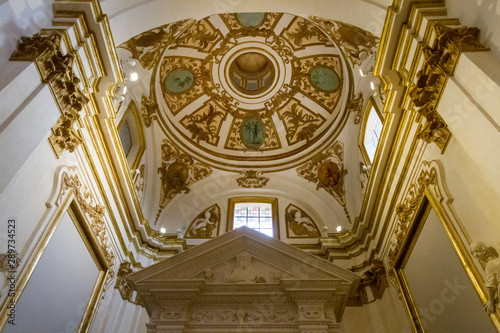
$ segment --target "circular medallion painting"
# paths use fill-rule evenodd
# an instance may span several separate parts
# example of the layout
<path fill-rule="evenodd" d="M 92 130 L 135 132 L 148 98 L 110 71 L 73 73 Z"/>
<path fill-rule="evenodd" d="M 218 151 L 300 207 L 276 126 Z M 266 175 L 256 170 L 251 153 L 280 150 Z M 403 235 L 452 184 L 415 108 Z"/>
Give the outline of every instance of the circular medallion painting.
<path fill-rule="evenodd" d="M 312 85 L 316 88 L 323 91 L 330 92 L 336 91 L 340 87 L 340 82 L 338 74 L 332 69 L 328 67 L 324 66 L 319 66 L 312 69 L 309 74 L 309 78 Z"/>
<path fill-rule="evenodd" d="M 171 93 L 181 93 L 186 91 L 192 87 L 194 83 L 194 77 L 193 73 L 189 70 L 185 69 L 177 69 L 173 71 L 165 78 L 164 85 L 165 90 Z"/>
<path fill-rule="evenodd" d="M 327 161 L 320 165 L 318 170 L 318 174 L 317 174 L 320 184 L 327 188 L 332 188 L 338 184 L 341 178 L 341 174 L 339 166 L 335 163 L 331 161 Z"/>
<path fill-rule="evenodd" d="M 241 125 L 240 133 L 242 142 L 246 147 L 255 149 L 260 147 L 264 141 L 265 133 L 265 126 L 260 118 L 252 117 L 244 119 Z"/>
<path fill-rule="evenodd" d="M 249 28 L 256 27 L 260 26 L 263 22 L 265 18 L 265 13 L 263 12 L 250 12 L 248 13 L 239 13 L 238 12 L 237 17 L 240 23 L 244 26 Z"/>

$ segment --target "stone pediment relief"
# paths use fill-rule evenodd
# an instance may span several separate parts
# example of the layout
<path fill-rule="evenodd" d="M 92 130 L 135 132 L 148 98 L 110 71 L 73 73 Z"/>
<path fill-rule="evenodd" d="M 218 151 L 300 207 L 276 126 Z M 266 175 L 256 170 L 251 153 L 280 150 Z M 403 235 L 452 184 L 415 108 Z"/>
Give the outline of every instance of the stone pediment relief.
<path fill-rule="evenodd" d="M 206 242 L 196 247 L 128 276 L 127 279 L 132 289 L 138 292 L 151 320 L 148 326 L 148 332 L 234 332 L 241 329 L 257 332 L 305 332 L 314 327 L 319 332 L 338 332 L 342 316 L 348 297 L 352 296 L 359 283 L 359 277 L 353 273 L 338 267 L 327 261 L 309 254 L 292 246 L 248 228 L 242 227 Z"/>

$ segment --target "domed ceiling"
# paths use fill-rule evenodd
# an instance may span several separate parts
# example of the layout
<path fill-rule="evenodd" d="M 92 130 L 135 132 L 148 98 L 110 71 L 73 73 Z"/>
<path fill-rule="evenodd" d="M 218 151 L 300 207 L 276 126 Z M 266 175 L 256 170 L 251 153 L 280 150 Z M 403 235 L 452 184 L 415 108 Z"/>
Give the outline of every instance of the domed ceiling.
<path fill-rule="evenodd" d="M 152 61 L 149 57 L 157 57 L 159 65 L 155 70 L 151 82 L 151 91 L 159 106 L 158 121 L 166 136 L 198 158 L 209 165 L 228 170 L 244 167 L 271 170 L 285 169 L 302 162 L 314 153 L 332 143 L 341 130 L 346 120 L 345 104 L 349 95 L 349 72 L 339 50 L 325 33 L 313 22 L 307 19 L 288 14 L 274 13 L 240 13 L 213 15 L 198 21 L 186 21 L 158 29 L 128 42 L 128 49 L 133 52 L 139 49 L 144 40 L 157 38 L 159 42 L 168 44 L 162 54 L 147 52 L 137 57 L 144 62 Z"/>
<path fill-rule="evenodd" d="M 147 136 L 145 183 L 144 216 L 158 227 L 176 223 L 175 228 L 188 225 L 195 216 L 204 210 L 218 216 L 226 214 L 227 199 L 240 195 L 258 195 L 280 197 L 290 206 L 304 208 L 316 219 L 329 217 L 331 221 L 319 221 L 319 227 L 329 224 L 348 226 L 360 208 L 362 197 L 359 172 L 360 154 L 358 146 L 359 120 L 364 101 L 357 86 L 361 77 L 353 76 L 353 68 L 371 65 L 378 40 L 368 32 L 347 24 L 315 17 L 308 19 L 290 14 L 257 12 L 217 14 L 198 20 L 183 20 L 152 29 L 130 39 L 121 45 L 121 59 L 134 58 L 140 62 L 140 87 L 126 83 L 136 93 L 135 100 L 141 100 L 140 112 Z M 200 182 L 214 189 L 209 194 L 200 190 Z M 224 207 L 217 214 L 212 211 L 216 207 Z M 280 207 L 280 214 L 285 214 L 284 207 Z M 205 193 L 204 199 L 200 201 L 200 193 Z M 354 122 L 348 119 L 354 114 Z"/>

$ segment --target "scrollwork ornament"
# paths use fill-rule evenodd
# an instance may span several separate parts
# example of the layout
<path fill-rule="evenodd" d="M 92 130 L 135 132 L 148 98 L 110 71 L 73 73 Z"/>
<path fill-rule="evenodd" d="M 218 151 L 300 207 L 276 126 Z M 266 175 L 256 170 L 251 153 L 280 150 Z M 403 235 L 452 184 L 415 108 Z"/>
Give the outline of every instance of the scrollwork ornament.
<path fill-rule="evenodd" d="M 261 188 L 265 186 L 269 180 L 269 178 L 265 177 L 262 176 L 263 173 L 258 171 L 250 170 L 246 170 L 248 171 L 242 172 L 243 175 L 244 176 L 236 179 L 239 186 L 243 188 Z"/>
<path fill-rule="evenodd" d="M 161 147 L 162 165 L 157 171 L 161 176 L 161 187 L 160 208 L 156 217 L 155 224 L 156 224 L 163 208 L 177 195 L 181 193 L 188 193 L 190 190 L 188 186 L 211 175 L 213 171 L 210 167 L 196 161 L 190 156 L 184 153 L 173 143 L 165 138 Z"/>
<path fill-rule="evenodd" d="M 347 207 L 343 177 L 348 172 L 344 168 L 343 163 L 344 155 L 342 142 L 336 141 L 334 144 L 321 153 L 316 154 L 311 160 L 298 168 L 297 169 L 297 175 L 317 185 L 316 190 L 324 189 L 328 193 L 333 196 L 342 207 L 349 223 L 352 223 Z"/>
<path fill-rule="evenodd" d="M 97 239 L 109 266 L 109 272 L 107 275 L 106 285 L 111 281 L 115 274 L 114 270 L 115 262 L 115 256 L 110 243 L 107 228 L 104 220 L 105 216 L 105 207 L 97 203 L 97 202 L 88 188 L 84 185 L 81 182 L 77 175 L 71 175 L 64 173 L 62 177 L 62 184 L 60 198 L 62 197 L 71 190 L 75 193 L 76 200 L 85 214 L 91 219 L 90 228 Z"/>
<path fill-rule="evenodd" d="M 436 184 L 437 180 L 437 174 L 435 169 L 431 169 L 429 170 L 423 170 L 417 179 L 416 182 L 412 183 L 404 200 L 404 201 L 396 206 L 396 216 L 397 220 L 394 235 L 395 239 L 391 243 L 391 247 L 388 254 L 389 262 L 390 266 L 393 267 L 402 245 L 405 239 L 409 228 L 409 224 L 413 217 L 424 195 L 426 187 Z"/>

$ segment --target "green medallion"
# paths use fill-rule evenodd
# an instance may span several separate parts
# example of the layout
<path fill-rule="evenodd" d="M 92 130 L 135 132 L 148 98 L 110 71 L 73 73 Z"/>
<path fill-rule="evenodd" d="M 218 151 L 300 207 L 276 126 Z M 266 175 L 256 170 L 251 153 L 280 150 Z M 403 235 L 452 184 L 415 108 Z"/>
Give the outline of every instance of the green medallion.
<path fill-rule="evenodd" d="M 255 149 L 260 147 L 264 141 L 265 133 L 265 126 L 260 118 L 254 117 L 250 117 L 245 119 L 244 119 L 241 125 L 240 133 L 242 142 L 246 147 Z"/>
<path fill-rule="evenodd" d="M 167 76 L 164 81 L 164 86 L 165 90 L 171 93 L 181 93 L 186 91 L 192 87 L 194 83 L 194 76 L 192 72 L 186 69 L 176 69 Z"/>
<path fill-rule="evenodd" d="M 338 76 L 336 72 L 332 69 L 328 67 L 324 66 L 315 67 L 310 71 L 309 76 L 311 84 L 316 88 L 323 91 L 330 92 L 336 91 L 339 87 L 340 81 Z"/>
<path fill-rule="evenodd" d="M 237 17 L 240 23 L 244 26 L 249 28 L 253 27 L 257 27 L 261 25 L 263 22 L 265 18 L 265 13 L 263 12 L 251 12 L 249 13 L 237 13 Z"/>

